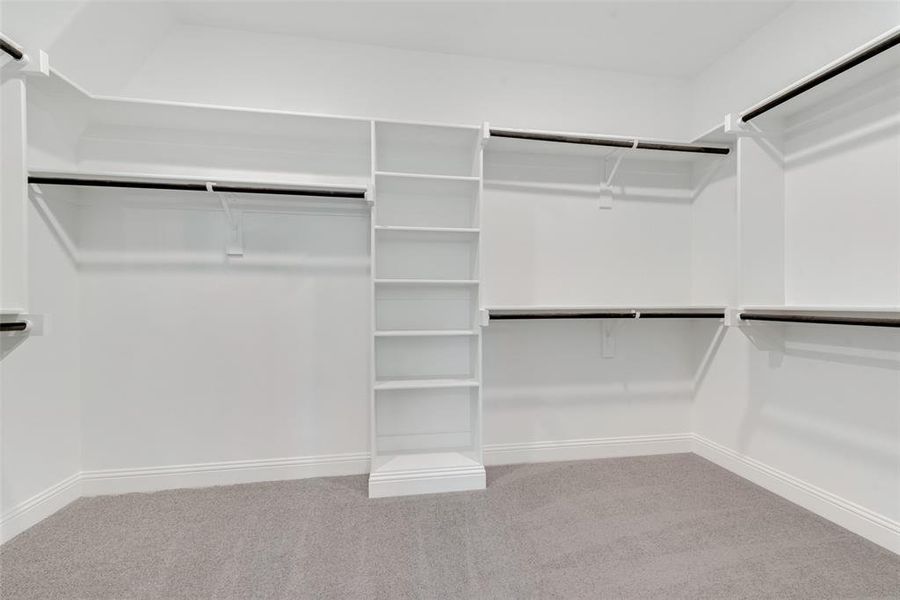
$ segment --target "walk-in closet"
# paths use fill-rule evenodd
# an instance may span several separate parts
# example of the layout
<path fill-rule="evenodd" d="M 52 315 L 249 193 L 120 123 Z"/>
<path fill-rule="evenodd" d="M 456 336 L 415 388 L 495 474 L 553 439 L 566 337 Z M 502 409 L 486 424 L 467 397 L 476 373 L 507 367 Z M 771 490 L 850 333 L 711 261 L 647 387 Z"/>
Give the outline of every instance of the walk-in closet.
<path fill-rule="evenodd" d="M 0 599 L 448 599 L 900 598 L 900 4 L 894 1 L 421 2 L 265 0 L 1 1 L 0 21 Z"/>

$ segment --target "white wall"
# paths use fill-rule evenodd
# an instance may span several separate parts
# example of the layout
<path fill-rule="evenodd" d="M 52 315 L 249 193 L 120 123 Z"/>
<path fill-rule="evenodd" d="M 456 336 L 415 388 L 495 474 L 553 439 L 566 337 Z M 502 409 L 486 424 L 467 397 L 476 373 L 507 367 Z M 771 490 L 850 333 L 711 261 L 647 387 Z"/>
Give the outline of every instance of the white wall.
<path fill-rule="evenodd" d="M 715 446 L 700 444 L 701 452 L 864 535 L 897 551 L 900 516 L 900 340 L 893 329 L 757 323 L 727 330 L 695 393 L 693 431 Z M 763 124 L 769 135 L 766 140 L 739 140 L 739 219 L 733 234 L 740 239 L 738 304 L 900 305 L 900 151 L 898 123 L 900 90 L 889 73 L 877 80 L 856 86 L 819 107 Z M 696 100 L 699 112 L 726 101 L 741 109 L 770 93 L 799 76 L 893 26 L 897 5 L 829 5 L 812 12 L 800 4 L 711 68 L 700 79 L 700 89 L 723 91 Z M 754 60 L 767 67 L 750 81 L 737 79 L 734 72 L 753 73 Z M 804 36 L 786 35 L 791 22 Z"/>
<path fill-rule="evenodd" d="M 252 196 L 243 203 L 243 257 L 225 259 L 226 223 L 216 199 L 193 194 L 80 190 L 76 212 L 64 224 L 80 255 L 80 321 L 85 334 L 81 340 L 84 449 L 84 471 L 357 453 L 368 449 L 368 210 L 358 203 L 342 212 L 299 200 L 263 205 Z M 55 211 L 65 207 L 57 189 L 45 192 Z"/>
<path fill-rule="evenodd" d="M 0 22 L 3 32 L 33 54 L 42 49 L 50 55 L 53 67 L 62 71 L 94 94 L 115 94 L 129 79 L 135 67 L 143 61 L 172 24 L 165 2 L 123 2 L 107 0 L 69 0 L 57 1 L 5 0 L 0 8 Z"/>
<path fill-rule="evenodd" d="M 73 263 L 34 206 L 29 204 L 29 241 L 28 252 L 30 312 L 45 317 L 44 336 L 4 337 L 2 343 L 3 358 L 0 367 L 0 462 L 2 466 L 2 488 L 0 496 L 0 512 L 3 522 L 2 538 L 6 539 L 32 522 L 18 520 L 18 512 L 25 506 L 35 507 L 35 514 L 60 508 L 55 502 L 72 500 L 61 489 L 58 499 L 44 493 L 81 471 L 81 408 L 80 401 L 81 365 L 79 297 L 79 277 Z M 45 506 L 33 506 L 43 501 Z"/>
<path fill-rule="evenodd" d="M 722 123 L 723 115 L 741 111 L 890 29 L 900 23 L 900 3 L 889 1 L 861 1 L 857 2 L 796 2 L 749 38 L 692 79 L 691 132 L 696 135 Z"/>
<path fill-rule="evenodd" d="M 588 69 L 410 51 L 267 34 L 259 34 L 193 26 L 176 26 L 158 45 L 121 92 L 128 96 L 382 118 L 446 122 L 477 125 L 486 120 L 503 127 L 539 128 L 681 138 L 690 133 L 682 117 L 688 112 L 689 89 L 685 82 L 674 78 L 656 78 Z"/>

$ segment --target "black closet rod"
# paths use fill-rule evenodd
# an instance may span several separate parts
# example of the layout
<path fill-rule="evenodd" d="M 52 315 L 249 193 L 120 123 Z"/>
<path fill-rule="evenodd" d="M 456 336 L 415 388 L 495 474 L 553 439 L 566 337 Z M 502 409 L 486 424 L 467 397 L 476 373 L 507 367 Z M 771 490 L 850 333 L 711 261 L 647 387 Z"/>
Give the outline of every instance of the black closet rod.
<path fill-rule="evenodd" d="M 593 312 L 587 311 L 578 313 L 556 312 L 530 313 L 492 314 L 488 315 L 490 320 L 524 320 L 547 319 L 632 319 L 636 318 L 636 314 L 630 311 L 626 312 L 600 311 Z"/>
<path fill-rule="evenodd" d="M 783 314 L 777 315 L 775 314 L 744 312 L 740 314 L 740 320 L 749 320 L 779 322 L 789 322 L 823 324 L 846 325 L 881 327 L 900 327 L 900 317 L 847 317 L 794 314 L 796 315 Z"/>
<path fill-rule="evenodd" d="M 680 319 L 684 318 L 691 319 L 697 318 L 702 319 L 724 319 L 724 312 L 682 312 L 676 311 L 643 313 L 639 311 L 585 311 L 576 313 L 568 312 L 539 312 L 529 313 L 525 312 L 504 314 L 490 314 L 489 320 L 532 320 L 555 319 Z"/>
<path fill-rule="evenodd" d="M 11 322 L 4 322 L 0 323 L 0 332 L 23 331 L 27 330 L 29 323 L 26 321 L 15 321 Z"/>
<path fill-rule="evenodd" d="M 6 53 L 16 60 L 21 60 L 24 56 L 23 50 L 16 44 L 1 34 L 0 35 L 0 50 Z"/>
<path fill-rule="evenodd" d="M 791 88 L 747 112 L 741 116 L 741 121 L 747 122 L 809 90 L 862 63 L 886 51 L 900 43 L 900 30 L 873 45 L 864 49 L 827 69 L 821 73 Z"/>
<path fill-rule="evenodd" d="M 209 192 L 205 183 L 180 183 L 118 180 L 77 178 L 41 176 L 28 176 L 28 183 L 34 184 L 129 188 Z M 219 192 L 269 194 L 356 199 L 365 199 L 367 193 L 363 190 L 296 188 L 272 188 L 212 183 L 212 191 Z"/>
<path fill-rule="evenodd" d="M 564 134 L 532 132 L 525 131 L 490 128 L 490 137 L 497 137 L 552 142 L 624 148 L 631 148 L 666 151 L 725 155 L 729 154 L 730 149 L 726 147 L 706 146 L 691 144 L 655 142 L 637 140 L 633 140 Z"/>

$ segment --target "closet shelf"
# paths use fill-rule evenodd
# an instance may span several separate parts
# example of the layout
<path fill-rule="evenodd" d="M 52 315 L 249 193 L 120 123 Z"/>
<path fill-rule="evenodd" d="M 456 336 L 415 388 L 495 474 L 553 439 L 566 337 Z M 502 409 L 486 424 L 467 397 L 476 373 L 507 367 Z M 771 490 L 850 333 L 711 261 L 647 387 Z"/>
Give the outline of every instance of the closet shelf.
<path fill-rule="evenodd" d="M 374 279 L 375 285 L 401 285 L 424 286 L 477 286 L 480 280 L 463 280 L 441 279 Z"/>
<path fill-rule="evenodd" d="M 29 183 L 43 184 L 53 184 L 54 180 L 64 185 L 90 185 L 104 187 L 118 187 L 117 183 L 124 187 L 194 191 L 206 191 L 207 182 L 213 183 L 213 191 L 238 193 L 247 192 L 280 194 L 289 195 L 293 194 L 355 199 L 366 199 L 366 186 L 349 182 L 335 185 L 302 178 L 289 179 L 279 178 L 264 181 L 252 179 L 223 178 L 197 175 L 167 175 L 127 172 L 55 170 L 39 169 L 31 169 L 28 174 Z"/>
<path fill-rule="evenodd" d="M 685 162 L 691 162 L 726 156 L 732 151 L 729 144 L 710 145 L 688 142 L 578 133 L 529 130 L 491 128 L 487 147 L 495 151 L 531 154 L 550 154 L 610 157 L 636 158 Z"/>
<path fill-rule="evenodd" d="M 640 307 L 626 306 L 542 306 L 520 307 L 487 307 L 490 320 L 566 319 L 674 319 L 678 318 L 693 319 L 722 319 L 725 315 L 725 306 L 644 306 Z"/>
<path fill-rule="evenodd" d="M 825 306 L 743 306 L 739 311 L 740 320 L 748 321 L 785 322 L 820 324 L 869 326 L 880 327 L 900 327 L 900 306 L 887 307 L 867 306 L 847 307 Z"/>
<path fill-rule="evenodd" d="M 740 113 L 740 121 L 748 122 L 765 114 L 766 118 L 786 118 L 846 93 L 850 93 L 862 83 L 870 79 L 894 72 L 900 67 L 900 27 L 896 27 L 772 95 Z"/>
<path fill-rule="evenodd" d="M 473 336 L 478 335 L 478 330 L 382 330 L 374 332 L 376 337 L 438 337 L 445 336 L 449 337 L 460 336 Z"/>
<path fill-rule="evenodd" d="M 449 175 L 429 174 L 405 172 L 375 171 L 376 177 L 394 178 L 401 179 L 431 180 L 450 181 L 460 181 L 477 182 L 480 178 L 476 176 L 465 176 Z"/>
<path fill-rule="evenodd" d="M 452 234 L 479 234 L 480 228 L 465 228 L 443 227 L 398 226 L 384 226 L 380 225 L 373 228 L 379 232 L 405 232 L 414 233 L 418 232 L 423 233 Z"/>
<path fill-rule="evenodd" d="M 468 378 L 452 378 L 450 379 L 385 379 L 376 381 L 374 388 L 376 391 L 383 390 L 404 390 L 427 389 L 460 388 L 476 388 L 480 386 L 476 379 Z"/>

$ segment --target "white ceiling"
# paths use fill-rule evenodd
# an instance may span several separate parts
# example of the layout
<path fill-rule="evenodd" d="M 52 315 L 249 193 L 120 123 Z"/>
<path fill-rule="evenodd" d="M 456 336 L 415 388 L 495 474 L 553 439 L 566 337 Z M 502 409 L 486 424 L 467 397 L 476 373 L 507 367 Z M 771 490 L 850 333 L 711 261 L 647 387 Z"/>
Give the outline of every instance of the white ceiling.
<path fill-rule="evenodd" d="M 788 7 L 792 2 L 760 0 L 750 1 L 706 1 L 484 2 L 283 1 L 236 1 L 184 1 L 171 4 L 176 19 L 182 23 L 249 31 L 295 35 L 405 49 L 598 68 L 652 75 L 693 76 Z"/>

